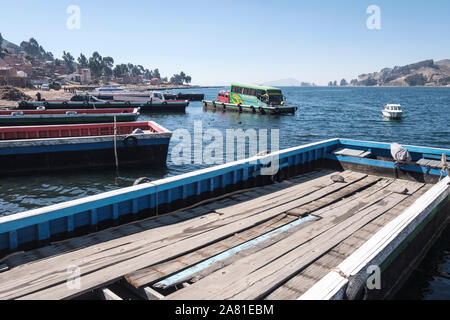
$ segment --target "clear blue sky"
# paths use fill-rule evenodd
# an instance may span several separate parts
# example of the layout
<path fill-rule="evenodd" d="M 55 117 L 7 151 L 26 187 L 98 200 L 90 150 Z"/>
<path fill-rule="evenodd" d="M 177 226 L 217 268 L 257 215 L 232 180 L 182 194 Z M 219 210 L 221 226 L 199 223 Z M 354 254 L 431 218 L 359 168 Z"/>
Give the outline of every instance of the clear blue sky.
<path fill-rule="evenodd" d="M 49 52 L 60 58 L 64 49 L 77 57 L 82 52 L 90 56 L 94 50 L 113 57 L 116 63 L 132 62 L 150 68 L 158 67 L 163 75 L 169 76 L 182 70 L 191 75 L 195 84 L 227 84 L 233 81 L 258 83 L 291 77 L 324 85 L 330 80 L 351 79 L 362 73 L 378 71 L 383 68 L 406 64 L 432 58 L 436 60 L 450 58 L 450 0 L 416 0 L 341 0 L 306 1 L 298 0 L 181 1 L 95 0 L 23 0 L 19 1 L 2 1 L 0 9 L 0 31 L 4 38 L 17 44 L 34 36 Z M 370 30 L 366 28 L 367 7 L 374 4 L 381 8 L 381 30 Z M 66 26 L 68 15 L 65 9 L 73 4 L 81 8 L 81 30 L 69 30 Z"/>

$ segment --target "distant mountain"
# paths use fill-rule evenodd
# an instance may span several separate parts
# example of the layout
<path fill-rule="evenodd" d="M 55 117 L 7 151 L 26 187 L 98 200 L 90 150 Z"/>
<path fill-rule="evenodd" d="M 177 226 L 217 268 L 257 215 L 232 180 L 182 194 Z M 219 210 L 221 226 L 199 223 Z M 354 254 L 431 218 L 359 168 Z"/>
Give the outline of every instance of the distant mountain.
<path fill-rule="evenodd" d="M 356 81 L 356 79 L 351 81 L 351 85 L 358 86 L 446 86 L 450 85 L 450 59 L 442 60 L 441 61 L 427 60 L 404 66 L 397 66 L 393 68 L 385 68 L 378 72 L 360 75 Z"/>
<path fill-rule="evenodd" d="M 264 83 L 261 85 L 268 86 L 280 87 L 285 86 L 300 86 L 301 84 L 299 81 L 293 78 L 287 78 L 285 79 L 277 80 Z"/>

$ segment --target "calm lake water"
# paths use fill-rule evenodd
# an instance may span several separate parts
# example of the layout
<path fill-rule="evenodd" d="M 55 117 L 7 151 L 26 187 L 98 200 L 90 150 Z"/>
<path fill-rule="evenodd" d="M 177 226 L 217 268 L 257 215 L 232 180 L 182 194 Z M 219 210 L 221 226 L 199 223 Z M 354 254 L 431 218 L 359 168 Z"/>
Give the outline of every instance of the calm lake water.
<path fill-rule="evenodd" d="M 450 88 L 327 88 L 284 88 L 283 91 L 289 103 L 301 106 L 295 115 L 271 116 L 231 113 L 218 113 L 203 110 L 200 102 L 191 102 L 185 114 L 173 114 L 141 115 L 140 120 L 153 120 L 173 131 L 179 128 L 188 129 L 192 134 L 195 120 L 202 120 L 203 129 L 216 128 L 225 135 L 225 129 L 252 128 L 279 129 L 281 149 L 317 141 L 336 137 L 450 148 Z M 207 166 L 208 165 L 176 165 L 172 162 L 170 151 L 176 143 L 171 141 L 166 169 L 121 170 L 118 177 L 114 170 L 83 172 L 71 172 L 38 176 L 2 178 L 0 182 L 0 215 L 8 215 L 52 204 L 79 198 L 131 185 L 135 179 L 144 176 L 156 179 L 188 172 Z M 399 294 L 398 298 L 427 299 L 450 299 L 449 260 L 449 230 L 448 228 L 424 262 Z M 381 110 L 386 103 L 400 103 L 405 111 L 405 119 L 398 121 L 383 120 Z M 193 92 L 205 93 L 205 100 L 215 99 L 220 88 L 187 90 Z"/>

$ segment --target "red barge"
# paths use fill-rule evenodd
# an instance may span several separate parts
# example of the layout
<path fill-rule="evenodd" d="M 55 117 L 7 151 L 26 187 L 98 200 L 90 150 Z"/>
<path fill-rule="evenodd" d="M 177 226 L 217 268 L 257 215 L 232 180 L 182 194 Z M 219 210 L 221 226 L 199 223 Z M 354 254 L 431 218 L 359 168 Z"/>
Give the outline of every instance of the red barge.
<path fill-rule="evenodd" d="M 5 175 L 60 170 L 71 168 L 85 168 L 114 167 L 116 163 L 116 150 L 119 166 L 158 166 L 165 165 L 170 140 L 172 133 L 168 130 L 154 122 L 147 122 L 137 122 L 93 124 L 44 126 L 0 127 L 0 174 Z"/>

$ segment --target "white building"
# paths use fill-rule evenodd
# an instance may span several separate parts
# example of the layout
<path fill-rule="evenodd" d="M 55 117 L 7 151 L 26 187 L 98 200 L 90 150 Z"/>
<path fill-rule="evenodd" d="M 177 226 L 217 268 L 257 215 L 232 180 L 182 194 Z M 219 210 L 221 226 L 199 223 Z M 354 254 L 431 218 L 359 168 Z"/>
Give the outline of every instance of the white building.
<path fill-rule="evenodd" d="M 90 83 L 91 81 L 91 74 L 90 69 L 86 69 L 78 68 L 76 72 L 72 74 L 64 76 L 65 80 L 68 81 L 76 82 L 84 84 Z"/>

